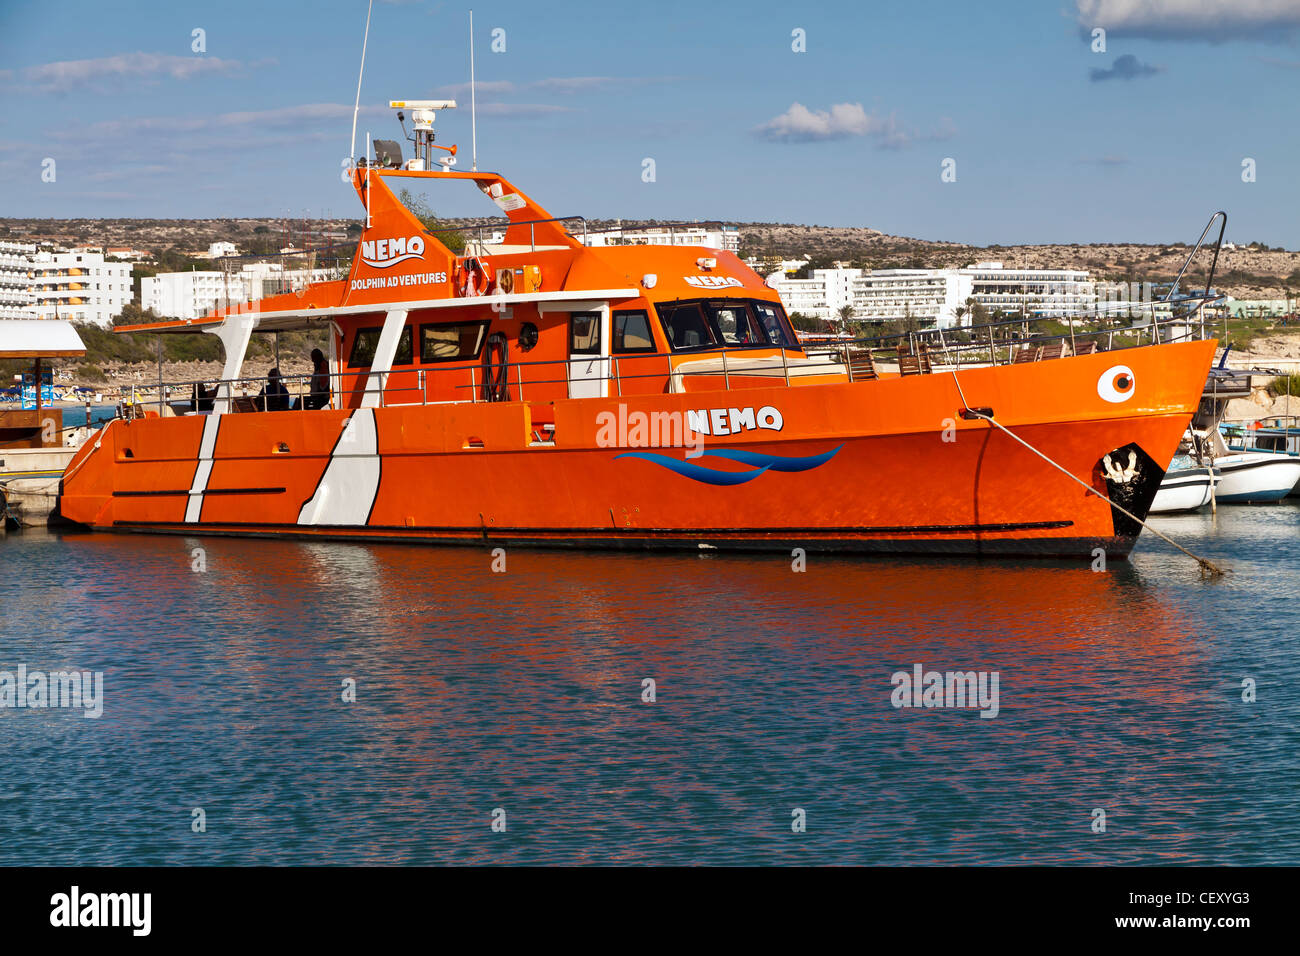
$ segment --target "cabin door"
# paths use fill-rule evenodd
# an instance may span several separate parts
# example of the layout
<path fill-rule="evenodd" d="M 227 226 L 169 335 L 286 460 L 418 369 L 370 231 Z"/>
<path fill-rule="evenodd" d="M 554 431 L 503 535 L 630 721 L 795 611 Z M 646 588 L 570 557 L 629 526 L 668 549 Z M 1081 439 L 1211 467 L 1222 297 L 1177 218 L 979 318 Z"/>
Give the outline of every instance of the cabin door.
<path fill-rule="evenodd" d="M 608 396 L 609 361 L 609 348 L 608 337 L 604 328 L 608 314 L 607 308 L 600 311 L 571 312 L 569 326 L 568 394 L 570 398 L 583 398 Z"/>

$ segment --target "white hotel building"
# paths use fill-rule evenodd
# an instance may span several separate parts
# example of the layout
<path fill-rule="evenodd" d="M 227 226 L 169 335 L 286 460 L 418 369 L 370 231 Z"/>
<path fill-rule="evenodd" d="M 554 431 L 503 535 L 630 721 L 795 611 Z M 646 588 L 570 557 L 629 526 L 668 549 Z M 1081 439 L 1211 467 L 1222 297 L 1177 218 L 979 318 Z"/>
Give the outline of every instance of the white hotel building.
<path fill-rule="evenodd" d="M 31 257 L 35 255 L 36 249 L 35 245 L 0 240 L 0 319 L 31 319 L 35 317 L 35 298 L 33 286 Z"/>
<path fill-rule="evenodd" d="M 77 322 L 85 322 L 107 327 L 132 299 L 132 268 L 129 262 L 107 262 L 100 253 L 74 251 L 70 252 L 36 252 L 29 260 L 34 316 L 39 319 L 61 319 Z"/>
<path fill-rule="evenodd" d="M 141 306 L 161 317 L 181 319 L 197 319 L 213 310 L 260 299 L 267 296 L 298 290 L 310 283 L 339 278 L 337 270 L 326 268 L 307 270 L 285 270 L 280 263 L 251 263 L 243 266 L 239 272 L 211 271 L 196 271 L 164 273 L 141 280 Z"/>
<path fill-rule="evenodd" d="M 946 328 L 969 322 L 965 314 L 969 298 L 990 310 L 1033 315 L 1061 315 L 1089 310 L 1095 302 L 1095 288 L 1086 271 L 1039 269 L 1005 269 L 999 262 L 986 262 L 959 269 L 894 269 L 882 270 L 840 269 L 814 270 L 808 279 L 793 279 L 777 274 L 767 280 L 780 295 L 788 312 L 797 312 L 824 320 L 838 320 L 843 307 L 851 307 L 853 320 L 879 322 L 913 318 L 923 326 Z"/>

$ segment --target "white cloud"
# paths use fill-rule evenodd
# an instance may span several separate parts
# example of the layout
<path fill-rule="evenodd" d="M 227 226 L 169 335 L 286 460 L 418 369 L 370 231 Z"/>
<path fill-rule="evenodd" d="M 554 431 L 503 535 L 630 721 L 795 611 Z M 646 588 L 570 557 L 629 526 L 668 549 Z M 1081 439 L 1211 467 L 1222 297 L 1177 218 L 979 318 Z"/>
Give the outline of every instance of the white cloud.
<path fill-rule="evenodd" d="M 354 106 L 349 104 L 321 103 L 307 104 L 256 111 L 238 111 L 210 116 L 195 114 L 182 117 L 167 116 L 141 117 L 97 122 L 84 129 L 58 131 L 51 134 L 54 138 L 78 140 L 84 138 L 100 139 L 154 132 L 173 134 L 211 130 L 253 127 L 292 127 L 297 124 L 350 121 Z M 387 108 L 380 106 L 361 106 L 359 115 L 378 117 L 392 114 Z"/>
<path fill-rule="evenodd" d="M 909 144 L 914 137 L 898 127 L 894 117 L 882 118 L 866 112 L 860 103 L 844 103 L 832 105 L 829 110 L 811 110 L 796 101 L 788 110 L 756 128 L 754 132 L 766 139 L 778 142 L 813 142 L 860 136 L 876 136 L 884 148 L 898 148 Z"/>
<path fill-rule="evenodd" d="M 671 81 L 674 77 L 622 77 L 600 76 L 575 76 L 571 77 L 550 77 L 523 83 L 516 83 L 509 81 L 477 81 L 475 87 L 477 95 L 503 95 L 530 90 L 568 94 L 627 85 L 637 85 Z M 470 91 L 470 84 L 466 82 L 440 86 L 436 89 L 439 95 L 458 98 L 467 97 Z"/>
<path fill-rule="evenodd" d="M 1161 39 L 1196 39 L 1214 41 L 1243 38 L 1283 40 L 1293 35 L 1300 26 L 1300 4 L 1293 0 L 1075 0 L 1077 22 L 1084 33 L 1099 26 L 1114 34 Z"/>
<path fill-rule="evenodd" d="M 21 69 L 22 80 L 41 92 L 64 92 L 109 81 L 133 78 L 151 80 L 169 79 L 184 80 L 203 75 L 237 73 L 244 67 L 240 61 L 208 56 L 180 56 L 140 52 L 93 59 L 59 61 Z"/>
<path fill-rule="evenodd" d="M 827 111 L 814 111 L 795 101 L 789 109 L 756 129 L 759 135 L 770 140 L 803 142 L 835 139 L 865 135 L 879 130 L 879 120 L 867 114 L 861 104 L 835 104 Z"/>
<path fill-rule="evenodd" d="M 532 88 L 568 94 L 589 90 L 595 90 L 622 85 L 656 82 L 663 78 L 614 77 L 604 76 L 576 76 L 574 77 L 555 77 L 543 79 L 531 84 Z"/>
<path fill-rule="evenodd" d="M 516 85 L 509 81 L 476 81 L 475 86 L 476 95 L 493 95 L 515 93 Z M 440 96 L 457 99 L 469 96 L 471 85 L 467 82 L 462 83 L 450 84 L 438 87 L 436 91 Z"/>
<path fill-rule="evenodd" d="M 478 111 L 486 115 L 507 116 L 523 116 L 575 112 L 575 108 L 571 107 L 549 104 L 521 103 L 489 103 L 477 105 Z"/>

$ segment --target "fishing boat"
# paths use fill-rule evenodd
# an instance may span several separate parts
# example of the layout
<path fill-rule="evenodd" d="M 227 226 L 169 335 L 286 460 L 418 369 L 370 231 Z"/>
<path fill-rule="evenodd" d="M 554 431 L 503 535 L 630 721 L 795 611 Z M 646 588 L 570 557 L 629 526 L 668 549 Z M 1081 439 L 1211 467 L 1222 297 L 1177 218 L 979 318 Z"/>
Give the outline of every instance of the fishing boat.
<path fill-rule="evenodd" d="M 1280 501 L 1288 496 L 1300 481 L 1300 458 L 1281 452 L 1230 452 L 1214 458 L 1214 466 L 1220 475 L 1216 496 L 1217 501 L 1224 503 L 1267 503 Z"/>
<path fill-rule="evenodd" d="M 1161 483 L 1150 508 L 1150 513 L 1173 513 L 1197 511 L 1210 503 L 1219 475 L 1215 468 L 1198 464 L 1190 455 L 1178 455 L 1173 459 Z"/>
<path fill-rule="evenodd" d="M 1290 455 L 1294 458 L 1300 458 L 1300 419 L 1295 416 L 1273 416 L 1244 425 L 1238 424 L 1220 426 L 1230 452 L 1265 452 Z M 1300 481 L 1290 491 L 1288 497 L 1300 497 Z"/>
<path fill-rule="evenodd" d="M 80 450 L 62 478 L 61 514 L 89 528 L 109 531 L 525 546 L 957 553 L 984 555 L 1128 555 L 1199 397 L 1216 343 L 1195 341 L 1074 354 L 1065 346 L 1030 360 L 940 368 L 920 346 L 900 345 L 888 368 L 871 348 L 840 347 L 824 355 L 799 343 L 776 292 L 729 251 L 679 246 L 588 246 L 581 217 L 557 218 L 500 173 L 453 169 L 454 148 L 434 143 L 434 113 L 455 103 L 394 101 L 392 107 L 412 110 L 414 157 L 403 162 L 397 141 L 380 142 L 350 173 L 366 216 L 348 277 L 191 320 L 118 327 L 117 332 L 217 335 L 226 349 L 222 379 L 210 392 L 193 382 L 195 401 L 111 422 Z M 310 329 L 328 341 L 316 375 L 287 383 L 302 393 L 291 410 L 269 411 L 240 371 L 251 335 Z M 503 235 L 466 237 L 464 249 L 414 216 L 393 191 L 403 185 L 475 187 L 505 215 Z"/>

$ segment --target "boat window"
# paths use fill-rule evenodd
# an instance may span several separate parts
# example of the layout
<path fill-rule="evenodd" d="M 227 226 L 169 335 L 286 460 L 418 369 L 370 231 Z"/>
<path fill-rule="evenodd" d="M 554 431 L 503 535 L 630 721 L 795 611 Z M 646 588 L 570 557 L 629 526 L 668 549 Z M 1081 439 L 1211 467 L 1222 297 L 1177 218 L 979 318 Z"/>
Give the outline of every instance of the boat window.
<path fill-rule="evenodd" d="M 382 327 L 372 327 L 358 330 L 350 353 L 348 363 L 350 367 L 368 367 L 372 365 L 382 331 Z M 397 348 L 392 364 L 394 366 L 411 364 L 413 360 L 412 341 L 412 329 L 408 326 L 402 329 Z"/>
<path fill-rule="evenodd" d="M 570 319 L 571 343 L 570 354 L 600 354 L 601 349 L 599 313 L 589 312 L 573 312 Z"/>
<path fill-rule="evenodd" d="M 613 351 L 618 353 L 637 352 L 656 352 L 647 312 L 639 311 L 617 311 L 613 313 L 614 330 Z"/>
<path fill-rule="evenodd" d="M 422 325 L 420 329 L 421 338 L 420 361 L 424 364 L 461 360 L 471 360 L 479 356 L 488 322 L 472 322 L 443 325 Z"/>
<path fill-rule="evenodd" d="M 798 342 L 781 306 L 774 303 L 755 301 L 752 304 L 770 342 L 792 348 L 799 348 Z"/>
<path fill-rule="evenodd" d="M 674 350 L 683 350 L 712 347 L 717 343 L 711 325 L 706 320 L 699 301 L 687 302 L 662 303 L 656 305 L 660 319 L 669 342 Z"/>
<path fill-rule="evenodd" d="M 769 344 L 765 330 L 759 325 L 751 314 L 748 304 L 743 301 L 726 300 L 708 303 L 717 330 L 724 344 L 741 346 Z"/>

